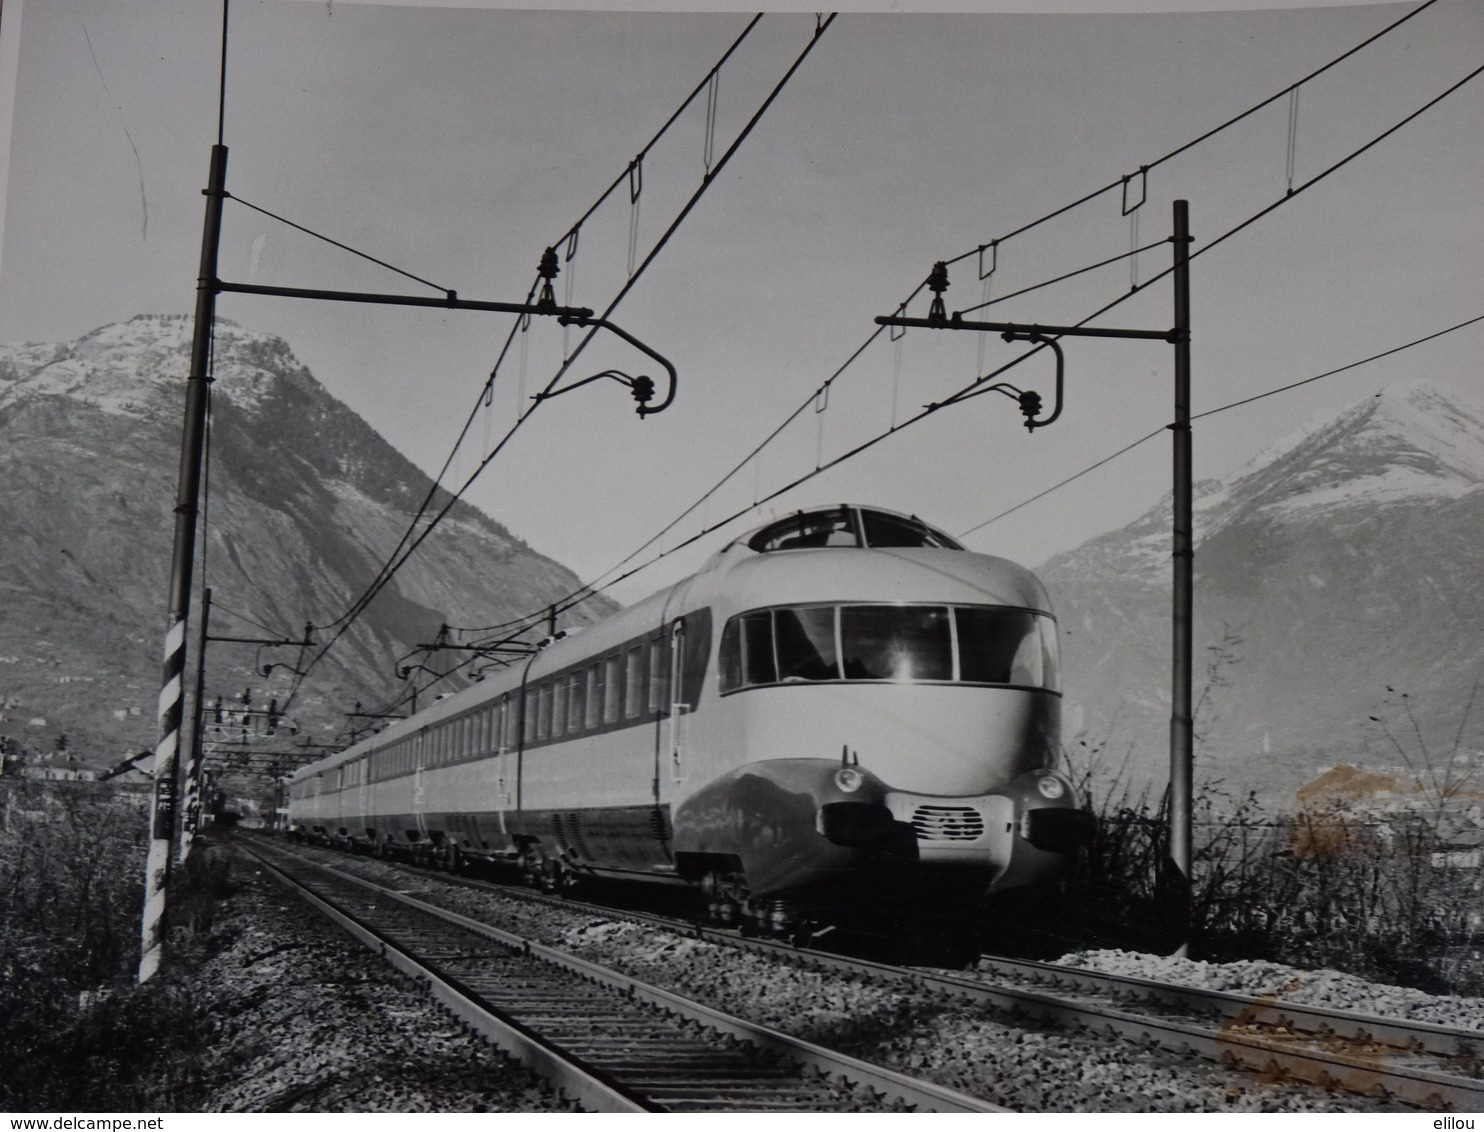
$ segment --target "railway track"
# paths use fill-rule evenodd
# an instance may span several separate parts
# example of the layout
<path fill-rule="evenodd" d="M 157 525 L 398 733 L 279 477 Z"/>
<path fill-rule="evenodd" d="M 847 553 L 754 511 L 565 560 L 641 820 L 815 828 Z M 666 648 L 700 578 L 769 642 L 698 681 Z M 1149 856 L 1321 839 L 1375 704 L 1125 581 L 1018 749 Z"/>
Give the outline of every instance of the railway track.
<path fill-rule="evenodd" d="M 426 983 L 431 994 L 455 1015 L 588 1108 L 600 1111 L 658 1112 L 709 1111 L 1003 1111 L 998 1106 L 812 1045 L 412 897 L 255 838 L 238 844 L 277 879 L 399 969 Z"/>
<path fill-rule="evenodd" d="M 1430 1110 L 1478 1111 L 1484 1108 L 1484 1079 L 1481 1075 L 1484 1033 L 1311 1006 L 995 956 L 984 956 L 978 970 L 964 973 L 892 965 L 710 929 L 666 917 L 553 897 L 473 879 L 417 871 L 415 875 L 496 891 L 507 897 L 624 920 L 760 954 L 800 967 L 833 970 L 859 978 L 893 981 L 985 1006 L 1011 1021 L 1102 1035 L 1249 1070 L 1269 1079 L 1280 1078 L 1367 1096 L 1393 1098 Z"/>

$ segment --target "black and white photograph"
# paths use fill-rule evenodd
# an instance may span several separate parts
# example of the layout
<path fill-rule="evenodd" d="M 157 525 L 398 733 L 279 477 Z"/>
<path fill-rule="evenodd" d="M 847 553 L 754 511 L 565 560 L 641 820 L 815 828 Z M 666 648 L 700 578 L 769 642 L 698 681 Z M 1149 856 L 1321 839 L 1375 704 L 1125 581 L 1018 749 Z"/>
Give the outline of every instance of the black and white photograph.
<path fill-rule="evenodd" d="M 741 11 L 685 0 L 505 5 L 478 0 L 8 0 L 0 10 L 0 1101 L 15 1128 L 208 1129 L 228 1114 L 731 1114 L 1383 1114 L 1396 1126 L 1470 1129 L 1484 1102 L 1484 13 L 1479 0 L 963 0 Z"/>

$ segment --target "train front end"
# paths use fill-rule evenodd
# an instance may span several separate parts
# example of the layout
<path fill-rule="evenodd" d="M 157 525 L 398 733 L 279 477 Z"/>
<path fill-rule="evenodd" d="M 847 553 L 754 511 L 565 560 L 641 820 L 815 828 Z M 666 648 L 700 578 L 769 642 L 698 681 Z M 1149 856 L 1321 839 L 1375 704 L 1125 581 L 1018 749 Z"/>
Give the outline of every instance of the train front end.
<path fill-rule="evenodd" d="M 674 808 L 676 849 L 694 861 L 734 861 L 751 898 L 800 897 L 853 904 L 898 901 L 905 891 L 929 899 L 976 901 L 991 893 L 1053 880 L 1064 871 L 1093 829 L 1070 781 L 1056 769 L 1060 713 L 1056 627 L 1044 589 L 1031 573 L 1005 560 L 971 553 L 914 519 L 864 508 L 844 507 L 795 515 L 724 551 L 715 568 L 716 592 L 727 595 L 717 654 L 716 700 L 697 715 L 695 753 L 717 772 Z"/>

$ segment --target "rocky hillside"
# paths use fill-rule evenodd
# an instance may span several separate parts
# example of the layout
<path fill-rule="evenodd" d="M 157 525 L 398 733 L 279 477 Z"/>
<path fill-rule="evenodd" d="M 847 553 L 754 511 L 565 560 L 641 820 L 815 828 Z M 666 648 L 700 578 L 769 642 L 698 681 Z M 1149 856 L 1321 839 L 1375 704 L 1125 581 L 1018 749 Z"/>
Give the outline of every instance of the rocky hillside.
<path fill-rule="evenodd" d="M 1484 414 L 1421 383 L 1390 388 L 1308 426 L 1225 479 L 1199 484 L 1196 502 L 1196 696 L 1205 698 L 1198 715 L 1198 776 L 1291 801 L 1299 787 L 1336 763 L 1417 770 L 1451 764 L 1454 777 L 1471 772 L 1484 743 L 1484 695 L 1474 695 L 1484 664 L 1484 577 L 1479 568 L 1479 547 L 1484 544 Z M 1041 569 L 1061 615 L 1071 733 L 1104 750 L 1105 766 L 1127 765 L 1131 778 L 1163 784 L 1167 755 L 1169 699 L 1170 510 L 1168 498 L 1136 522 L 1048 561 Z"/>
<path fill-rule="evenodd" d="M 86 762 L 106 763 L 153 744 L 183 406 L 192 324 L 185 316 L 142 316 L 97 330 L 72 343 L 0 347 L 0 733 L 39 749 L 54 749 L 61 735 Z M 217 604 L 211 630 L 222 635 L 300 637 L 307 619 L 328 623 L 364 591 L 430 487 L 428 478 L 318 384 L 282 340 L 221 321 L 217 335 L 205 573 Z M 323 740 L 341 729 L 355 700 L 372 706 L 397 692 L 394 660 L 436 633 L 440 624 L 483 626 L 527 614 L 573 589 L 579 579 L 473 508 L 460 503 L 317 669 L 293 708 L 301 733 Z M 282 668 L 267 680 L 256 671 L 269 662 L 294 662 L 296 650 L 213 644 L 207 674 L 208 698 L 252 689 L 259 708 L 289 686 Z M 612 606 L 602 600 L 568 616 L 579 624 Z"/>

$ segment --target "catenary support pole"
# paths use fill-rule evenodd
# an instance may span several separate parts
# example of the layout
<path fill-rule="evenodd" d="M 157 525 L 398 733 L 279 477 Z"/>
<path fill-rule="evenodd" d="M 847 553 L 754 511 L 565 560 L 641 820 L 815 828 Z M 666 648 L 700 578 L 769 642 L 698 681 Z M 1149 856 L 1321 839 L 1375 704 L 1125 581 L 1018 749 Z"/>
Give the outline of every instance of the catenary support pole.
<path fill-rule="evenodd" d="M 1193 720 L 1192 713 L 1193 606 L 1192 451 L 1190 417 L 1190 317 L 1188 201 L 1173 201 L 1174 274 L 1175 384 L 1174 388 L 1172 537 L 1173 580 L 1172 703 L 1170 731 L 1170 855 L 1174 868 L 1173 880 L 1181 943 L 1176 953 L 1183 956 L 1188 948 L 1192 855 Z"/>
<path fill-rule="evenodd" d="M 212 336 L 215 313 L 217 262 L 228 150 L 223 144 L 212 146 L 189 376 L 187 382 L 175 518 L 168 619 L 158 711 L 159 739 L 154 758 L 154 793 L 146 873 L 138 981 L 144 983 L 156 973 L 161 961 L 165 926 L 166 896 L 178 799 L 177 771 L 186 660 L 186 635 L 192 585 L 198 498 L 200 486 Z"/>

